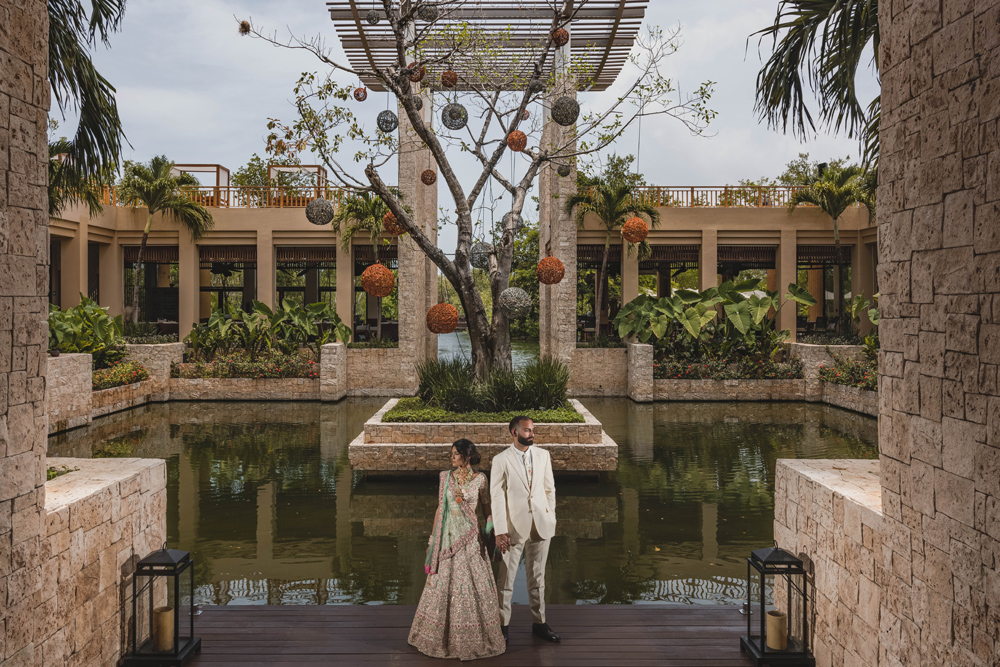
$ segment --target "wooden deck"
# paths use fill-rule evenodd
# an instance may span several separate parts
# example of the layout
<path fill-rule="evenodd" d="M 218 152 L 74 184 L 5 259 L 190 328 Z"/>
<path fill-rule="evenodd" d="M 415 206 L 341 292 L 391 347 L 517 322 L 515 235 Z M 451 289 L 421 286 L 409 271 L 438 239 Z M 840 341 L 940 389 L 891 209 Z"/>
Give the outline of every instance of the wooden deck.
<path fill-rule="evenodd" d="M 474 665 L 598 667 L 626 666 L 701 667 L 728 667 L 752 664 L 739 650 L 739 636 L 745 629 L 745 620 L 735 607 L 674 605 L 612 606 L 549 605 L 547 612 L 549 623 L 562 638 L 561 644 L 551 644 L 531 636 L 531 618 L 527 606 L 514 606 L 508 650 L 503 656 L 477 661 Z M 290 666 L 401 664 L 411 667 L 461 663 L 427 658 L 406 643 L 414 606 L 234 606 L 204 608 L 196 623 L 196 634 L 203 639 L 202 651 L 190 664 L 196 667 L 215 665 L 254 667 L 266 665 Z"/>

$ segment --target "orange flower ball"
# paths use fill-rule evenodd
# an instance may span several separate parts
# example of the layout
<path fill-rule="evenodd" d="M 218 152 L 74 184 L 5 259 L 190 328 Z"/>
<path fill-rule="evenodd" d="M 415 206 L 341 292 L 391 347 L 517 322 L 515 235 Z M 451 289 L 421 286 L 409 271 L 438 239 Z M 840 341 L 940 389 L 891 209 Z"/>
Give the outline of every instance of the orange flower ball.
<path fill-rule="evenodd" d="M 392 212 L 388 211 L 383 218 L 383 232 L 391 236 L 398 236 L 405 233 L 405 229 L 400 225 Z"/>
<path fill-rule="evenodd" d="M 525 150 L 527 143 L 527 139 L 526 134 L 518 130 L 515 130 L 508 135 L 507 142 L 509 147 L 512 151 L 519 152 Z"/>
<path fill-rule="evenodd" d="M 426 185 L 431 185 L 435 183 L 437 177 L 435 172 L 431 169 L 427 169 L 422 172 L 421 177 L 421 181 Z"/>
<path fill-rule="evenodd" d="M 456 328 L 459 320 L 459 314 L 456 308 L 450 303 L 439 303 L 432 307 L 428 312 L 426 318 L 426 323 L 428 328 L 432 333 L 439 334 L 445 334 L 453 332 Z"/>
<path fill-rule="evenodd" d="M 644 220 L 637 216 L 634 216 L 626 221 L 622 227 L 622 235 L 625 240 L 631 243 L 640 243 L 648 236 L 648 227 Z"/>
<path fill-rule="evenodd" d="M 354 90 L 353 96 L 357 101 L 362 102 L 366 100 L 367 96 L 367 90 L 363 87 L 359 87 Z"/>
<path fill-rule="evenodd" d="M 552 285 L 561 282 L 565 273 L 565 269 L 563 263 L 556 257 L 549 256 L 544 258 L 537 264 L 536 273 L 538 279 L 541 284 Z"/>
<path fill-rule="evenodd" d="M 374 297 L 380 298 L 388 296 L 391 294 L 395 286 L 395 278 L 391 270 L 380 263 L 376 263 L 365 269 L 361 276 L 362 287 L 366 293 Z"/>
<path fill-rule="evenodd" d="M 413 62 L 415 63 L 411 63 L 406 67 L 413 72 L 409 76 L 410 82 L 420 82 L 425 78 L 426 74 L 426 68 L 421 65 L 417 70 L 417 63 Z"/>
<path fill-rule="evenodd" d="M 442 85 L 447 88 L 452 88 L 456 86 L 458 82 L 458 77 L 457 73 L 451 70 L 448 70 L 442 73 L 441 78 Z"/>
<path fill-rule="evenodd" d="M 563 28 L 559 28 L 552 33 L 552 37 L 555 44 L 559 47 L 565 46 L 568 42 L 570 37 L 568 32 Z"/>

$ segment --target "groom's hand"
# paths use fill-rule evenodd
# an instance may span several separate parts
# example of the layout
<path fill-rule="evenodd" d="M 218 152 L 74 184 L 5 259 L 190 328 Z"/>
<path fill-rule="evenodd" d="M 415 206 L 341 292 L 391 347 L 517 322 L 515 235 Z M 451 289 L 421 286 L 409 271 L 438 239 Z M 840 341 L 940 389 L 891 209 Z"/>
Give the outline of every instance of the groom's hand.
<path fill-rule="evenodd" d="M 501 553 L 506 553 L 510 547 L 510 537 L 506 534 L 496 536 L 496 546 L 500 549 Z"/>

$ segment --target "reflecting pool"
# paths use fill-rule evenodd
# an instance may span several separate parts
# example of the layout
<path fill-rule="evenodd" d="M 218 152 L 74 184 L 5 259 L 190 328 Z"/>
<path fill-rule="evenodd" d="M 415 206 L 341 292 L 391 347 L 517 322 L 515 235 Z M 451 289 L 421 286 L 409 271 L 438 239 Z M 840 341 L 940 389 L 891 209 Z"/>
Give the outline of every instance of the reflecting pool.
<path fill-rule="evenodd" d="M 471 358 L 471 343 L 467 331 L 457 331 L 450 334 L 438 334 L 438 358 L 442 360 L 456 356 L 467 359 Z M 511 342 L 512 364 L 514 368 L 519 368 L 538 358 L 540 346 L 538 340 L 530 341 L 516 340 Z"/>
<path fill-rule="evenodd" d="M 334 405 L 314 403 L 176 403 L 147 406 L 97 420 L 91 426 L 50 438 L 49 456 L 141 456 L 167 459 L 168 544 L 194 554 L 199 601 L 208 604 L 416 604 L 424 583 L 424 552 L 437 497 L 436 478 L 371 478 L 349 468 L 346 446 L 385 399 L 348 399 Z M 589 476 L 556 476 L 558 529 L 548 556 L 547 591 L 549 603 L 738 603 L 749 550 L 771 544 L 775 463 L 778 458 L 876 458 L 876 420 L 826 406 L 785 403 L 686 403 L 637 405 L 626 399 L 584 399 L 585 403 L 620 446 L 618 471 Z M 515 591 L 515 601 L 526 602 L 523 574 Z"/>

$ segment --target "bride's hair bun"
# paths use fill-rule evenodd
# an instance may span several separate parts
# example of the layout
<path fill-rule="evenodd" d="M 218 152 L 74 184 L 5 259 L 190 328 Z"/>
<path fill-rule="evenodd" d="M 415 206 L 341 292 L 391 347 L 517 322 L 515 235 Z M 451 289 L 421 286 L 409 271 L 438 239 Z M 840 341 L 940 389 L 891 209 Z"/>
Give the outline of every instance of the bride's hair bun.
<path fill-rule="evenodd" d="M 454 442 L 453 446 L 462 458 L 467 461 L 472 466 L 478 465 L 481 461 L 481 456 L 478 451 L 476 445 L 468 439 L 463 438 Z"/>

